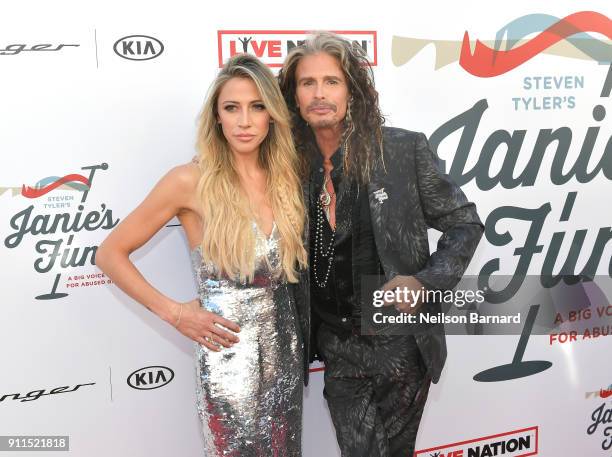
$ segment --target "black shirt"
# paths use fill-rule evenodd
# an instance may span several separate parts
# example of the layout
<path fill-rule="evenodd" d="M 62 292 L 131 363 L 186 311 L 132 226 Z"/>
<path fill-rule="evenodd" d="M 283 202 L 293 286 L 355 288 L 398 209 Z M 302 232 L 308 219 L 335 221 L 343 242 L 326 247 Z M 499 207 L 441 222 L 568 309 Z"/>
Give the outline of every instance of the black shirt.
<path fill-rule="evenodd" d="M 314 328 L 320 322 L 324 322 L 342 334 L 360 330 L 361 291 L 360 281 L 363 274 L 378 275 L 381 270 L 373 235 L 366 186 L 360 185 L 355 180 L 344 175 L 343 170 L 343 151 L 340 147 L 331 157 L 332 166 L 331 177 L 336 194 L 336 229 L 333 242 L 334 246 L 333 259 L 326 284 L 322 288 L 328 269 L 328 258 L 321 256 L 319 242 L 316 241 L 317 225 L 321 222 L 323 253 L 327 252 L 332 240 L 333 232 L 322 210 L 319 197 L 323 184 L 324 172 L 322 155 L 318 154 L 311 163 L 310 200 L 309 216 L 310 222 L 310 241 L 311 303 L 314 314 Z"/>

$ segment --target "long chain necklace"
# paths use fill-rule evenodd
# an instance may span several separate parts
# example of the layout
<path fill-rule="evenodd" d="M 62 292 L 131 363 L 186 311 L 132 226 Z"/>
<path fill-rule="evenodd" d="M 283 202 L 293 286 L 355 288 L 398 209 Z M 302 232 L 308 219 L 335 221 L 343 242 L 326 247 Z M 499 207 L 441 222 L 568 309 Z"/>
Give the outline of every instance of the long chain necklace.
<path fill-rule="evenodd" d="M 317 203 L 317 213 L 315 235 L 313 268 L 315 281 L 318 287 L 325 288 L 327 284 L 333 263 L 334 253 L 335 248 L 334 244 L 336 227 L 332 227 L 332 236 L 326 249 L 324 245 L 323 232 L 323 226 L 325 216 L 329 221 L 330 207 L 332 196 L 327 189 L 328 176 L 326 175 L 324 181 L 322 190 Z M 327 258 L 327 265 L 324 279 L 319 281 L 319 265 L 317 259 L 319 258 L 322 260 Z"/>

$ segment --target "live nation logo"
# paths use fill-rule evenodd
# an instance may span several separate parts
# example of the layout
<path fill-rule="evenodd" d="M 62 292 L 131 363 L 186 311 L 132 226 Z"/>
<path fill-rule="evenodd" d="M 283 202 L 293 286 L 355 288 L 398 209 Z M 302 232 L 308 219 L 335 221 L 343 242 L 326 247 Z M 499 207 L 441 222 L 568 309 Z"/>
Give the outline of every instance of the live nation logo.
<path fill-rule="evenodd" d="M 39 300 L 49 300 L 67 297 L 68 293 L 57 291 L 64 270 L 72 272 L 81 267 L 94 266 L 97 245 L 83 245 L 79 241 L 80 232 L 87 232 L 113 229 L 120 221 L 113 217 L 112 211 L 104 202 L 97 205 L 89 205 L 87 200 L 92 190 L 92 184 L 97 171 L 106 171 L 109 167 L 108 163 L 103 163 L 80 167 L 83 173 L 74 171 L 63 176 L 46 176 L 34 184 L 11 187 L 0 187 L 0 195 L 9 192 L 14 196 L 27 199 L 30 203 L 7 217 L 11 232 L 4 240 L 4 246 L 9 249 L 16 249 L 28 238 L 34 238 L 35 259 L 33 263 L 34 270 L 38 273 L 52 275 L 54 279 L 49 282 L 50 291 L 34 297 Z M 78 287 L 86 287 L 108 283 L 106 279 L 99 279 L 99 273 L 70 275 L 64 284 L 67 288 Z"/>
<path fill-rule="evenodd" d="M 515 457 L 522 457 L 536 455 L 538 454 L 538 427 L 535 426 L 527 428 L 483 437 L 425 449 L 416 451 L 413 457 L 490 457 L 494 456 Z"/>
<path fill-rule="evenodd" d="M 309 33 L 308 31 L 257 30 L 256 30 L 218 30 L 218 63 L 221 68 L 227 59 L 238 53 L 246 53 L 253 54 L 270 67 L 281 67 L 289 51 L 293 48 L 302 44 L 306 39 Z M 361 46 L 367 55 L 371 66 L 377 66 L 377 31 L 333 31 L 341 36 Z"/>

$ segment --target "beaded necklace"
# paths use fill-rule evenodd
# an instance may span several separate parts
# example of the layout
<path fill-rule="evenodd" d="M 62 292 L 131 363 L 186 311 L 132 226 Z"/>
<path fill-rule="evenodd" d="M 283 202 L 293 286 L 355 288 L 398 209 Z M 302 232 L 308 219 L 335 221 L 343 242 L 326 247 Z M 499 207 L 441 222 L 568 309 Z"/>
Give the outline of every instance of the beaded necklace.
<path fill-rule="evenodd" d="M 335 245 L 334 247 L 336 227 L 331 228 L 332 234 L 329 244 L 325 249 L 323 235 L 323 226 L 325 217 L 329 218 L 329 209 L 331 202 L 332 196 L 327 190 L 327 181 L 329 178 L 325 176 L 322 190 L 317 203 L 317 213 L 315 233 L 313 268 L 315 282 L 319 288 L 325 288 L 327 284 L 333 263 Z M 320 280 L 318 259 L 322 261 L 327 257 L 327 265 L 324 279 Z"/>

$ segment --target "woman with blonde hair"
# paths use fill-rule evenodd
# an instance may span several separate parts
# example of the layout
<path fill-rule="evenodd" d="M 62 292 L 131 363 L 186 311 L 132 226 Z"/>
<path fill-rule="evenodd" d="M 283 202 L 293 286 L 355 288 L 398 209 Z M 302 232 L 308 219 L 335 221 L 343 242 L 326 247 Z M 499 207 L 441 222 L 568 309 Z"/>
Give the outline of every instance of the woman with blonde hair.
<path fill-rule="evenodd" d="M 197 404 L 203 428 L 206 456 L 301 456 L 302 383 L 304 374 L 303 336 L 300 332 L 300 316 L 296 304 L 295 284 L 304 277 L 307 255 L 303 245 L 305 211 L 298 171 L 298 160 L 291 135 L 288 112 L 276 80 L 270 70 L 254 57 L 242 53 L 230 59 L 212 84 L 201 114 L 198 132 L 198 154 L 192 162 L 175 167 L 164 176 L 141 204 L 119 224 L 98 249 L 95 262 L 121 289 L 196 342 Z M 143 245 L 174 216 L 178 217 L 190 245 L 199 297 L 187 303 L 178 303 L 163 295 L 144 279 L 129 259 L 129 254 Z"/>

